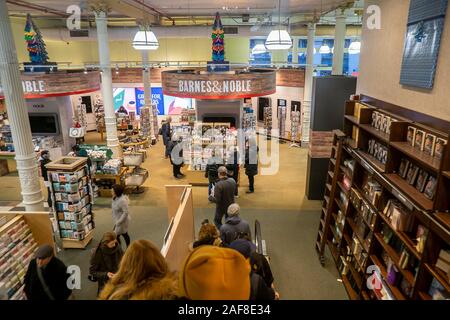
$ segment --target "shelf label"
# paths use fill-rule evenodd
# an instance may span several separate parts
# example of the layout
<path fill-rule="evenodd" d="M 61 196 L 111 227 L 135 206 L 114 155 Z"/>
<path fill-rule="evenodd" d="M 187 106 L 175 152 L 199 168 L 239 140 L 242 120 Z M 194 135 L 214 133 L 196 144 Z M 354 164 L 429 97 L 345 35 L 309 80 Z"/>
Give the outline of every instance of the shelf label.
<path fill-rule="evenodd" d="M 392 190 L 392 194 L 400 201 L 410 210 L 412 210 L 414 209 L 414 205 L 400 193 L 397 189 L 393 188 Z"/>

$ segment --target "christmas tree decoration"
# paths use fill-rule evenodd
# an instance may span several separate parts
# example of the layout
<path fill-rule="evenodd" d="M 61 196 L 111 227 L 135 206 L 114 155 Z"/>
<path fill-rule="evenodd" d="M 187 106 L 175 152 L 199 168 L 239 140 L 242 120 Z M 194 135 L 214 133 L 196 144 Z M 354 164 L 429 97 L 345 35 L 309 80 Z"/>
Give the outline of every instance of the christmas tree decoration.
<path fill-rule="evenodd" d="M 38 65 L 43 65 L 47 64 L 48 59 L 48 54 L 46 50 L 46 46 L 41 33 L 37 26 L 34 23 L 32 19 L 30 14 L 27 14 L 27 18 L 25 27 L 24 32 L 24 38 L 27 43 L 27 49 L 29 53 L 31 64 Z"/>
<path fill-rule="evenodd" d="M 212 36 L 212 61 L 217 63 L 218 61 L 219 63 L 224 61 L 224 32 L 219 13 L 217 11 L 213 27 Z"/>

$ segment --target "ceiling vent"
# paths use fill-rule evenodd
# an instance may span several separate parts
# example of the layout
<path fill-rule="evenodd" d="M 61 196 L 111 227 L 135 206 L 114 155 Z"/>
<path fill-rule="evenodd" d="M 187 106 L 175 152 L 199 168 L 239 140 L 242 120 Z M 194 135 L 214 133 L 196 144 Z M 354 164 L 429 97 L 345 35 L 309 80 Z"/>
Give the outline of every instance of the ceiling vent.
<path fill-rule="evenodd" d="M 78 30 L 70 30 L 70 37 L 76 38 L 81 37 L 89 37 L 89 30 L 87 29 L 82 29 Z"/>
<path fill-rule="evenodd" d="M 234 35 L 238 34 L 238 27 L 232 26 L 230 27 L 225 27 L 223 28 L 224 32 L 224 34 L 236 34 Z"/>

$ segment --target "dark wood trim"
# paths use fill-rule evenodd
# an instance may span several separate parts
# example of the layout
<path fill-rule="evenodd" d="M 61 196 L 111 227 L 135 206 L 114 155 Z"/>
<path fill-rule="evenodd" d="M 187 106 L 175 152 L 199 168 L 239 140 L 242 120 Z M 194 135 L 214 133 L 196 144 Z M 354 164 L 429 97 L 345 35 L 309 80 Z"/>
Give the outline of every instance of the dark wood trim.
<path fill-rule="evenodd" d="M 360 97 L 361 101 L 368 104 L 395 114 L 425 125 L 430 127 L 447 133 L 450 132 L 450 122 L 422 113 L 417 112 L 400 106 L 377 99 L 363 94 L 361 94 Z"/>

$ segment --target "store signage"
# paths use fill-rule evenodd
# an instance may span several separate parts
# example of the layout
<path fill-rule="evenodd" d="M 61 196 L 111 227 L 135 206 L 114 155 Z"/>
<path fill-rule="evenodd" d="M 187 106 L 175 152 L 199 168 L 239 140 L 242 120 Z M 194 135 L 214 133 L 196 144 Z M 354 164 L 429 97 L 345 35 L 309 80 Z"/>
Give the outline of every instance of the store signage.
<path fill-rule="evenodd" d="M 31 80 L 24 80 L 26 81 L 22 81 L 22 85 L 24 93 L 36 93 L 45 92 L 45 90 L 44 81 L 40 80 L 39 81 Z"/>
<path fill-rule="evenodd" d="M 195 70 L 177 70 L 163 71 L 161 75 L 163 94 L 171 96 L 185 98 L 208 99 L 234 99 L 268 95 L 272 94 L 276 92 L 276 79 L 275 70 L 267 69 L 256 69 L 248 71 L 241 70 L 229 72 L 218 73 Z"/>
<path fill-rule="evenodd" d="M 100 79 L 99 72 L 90 72 L 84 75 L 83 71 L 77 72 L 70 72 L 60 71 L 47 74 L 39 73 L 22 73 L 21 78 L 22 88 L 26 99 L 61 96 L 66 96 L 87 93 L 96 91 L 100 89 Z M 0 99 L 4 99 L 4 91 L 0 82 Z"/>

